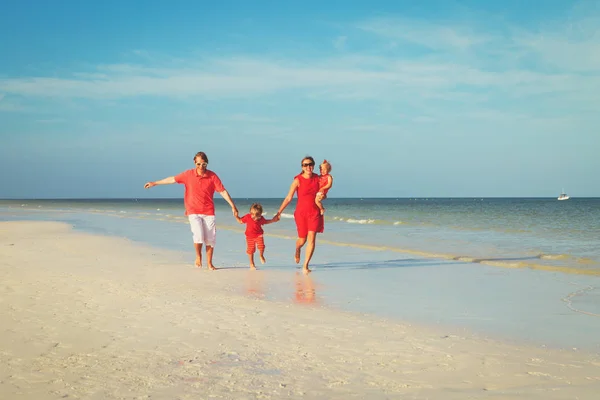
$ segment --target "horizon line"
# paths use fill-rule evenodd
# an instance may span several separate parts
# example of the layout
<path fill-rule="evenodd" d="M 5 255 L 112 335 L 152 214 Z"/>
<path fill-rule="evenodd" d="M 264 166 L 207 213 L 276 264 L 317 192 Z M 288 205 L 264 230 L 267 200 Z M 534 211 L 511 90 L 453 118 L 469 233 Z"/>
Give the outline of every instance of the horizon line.
<path fill-rule="evenodd" d="M 528 199 L 556 199 L 556 196 L 412 196 L 408 197 L 396 196 L 361 197 L 350 196 L 348 197 L 327 197 L 332 200 L 359 199 L 443 199 Z M 15 201 L 48 200 L 179 200 L 183 201 L 183 197 L 155 197 L 151 198 L 147 197 L 57 197 L 55 198 L 0 198 L 0 201 Z M 282 199 L 285 197 L 256 197 L 231 197 L 235 200 L 262 199 Z M 571 195 L 570 199 L 589 199 L 600 198 L 600 196 L 586 196 L 572 197 Z M 214 201 L 226 201 L 223 199 L 219 198 L 215 198 Z"/>

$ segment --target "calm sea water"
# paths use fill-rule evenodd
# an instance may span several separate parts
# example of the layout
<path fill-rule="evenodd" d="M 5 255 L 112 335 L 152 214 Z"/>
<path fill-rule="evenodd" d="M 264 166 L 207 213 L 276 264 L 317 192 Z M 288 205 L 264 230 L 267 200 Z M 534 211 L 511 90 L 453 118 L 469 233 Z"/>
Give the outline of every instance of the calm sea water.
<path fill-rule="evenodd" d="M 318 237 L 319 245 L 313 264 L 313 290 L 319 304 L 347 310 L 447 327 L 466 327 L 477 332 L 540 344 L 600 351 L 598 335 L 600 322 L 600 198 L 559 201 L 552 199 L 478 199 L 326 199 L 326 232 Z M 0 220 L 53 220 L 66 222 L 78 229 L 94 233 L 119 236 L 180 252 L 183 264 L 191 262 L 190 234 L 181 199 L 91 199 L 87 200 L 0 200 Z M 218 261 L 230 267 L 247 268 L 247 259 L 244 253 L 243 228 L 233 219 L 229 206 L 221 199 L 216 199 L 219 230 Z M 292 271 L 291 251 L 296 234 L 292 213 L 295 206 L 292 202 L 280 222 L 267 226 L 269 263 L 264 267 Z M 252 202 L 261 201 L 268 217 L 279 207 L 281 199 L 235 199 L 240 212 L 247 212 Z M 264 288 L 265 297 L 277 300 L 291 299 L 297 288 L 291 283 L 287 285 Z M 232 282 L 234 288 L 244 284 Z"/>
<path fill-rule="evenodd" d="M 600 276 L 600 198 L 575 198 L 565 201 L 543 198 L 471 198 L 433 199 L 347 198 L 349 199 L 326 199 L 326 231 L 318 240 L 341 245 L 365 246 L 429 257 L 439 257 L 502 266 L 518 266 Z M 0 200 L 0 210 L 12 212 L 33 212 L 90 213 L 122 218 L 159 220 L 177 223 L 187 223 L 181 199 L 87 199 L 83 200 Z M 288 206 L 280 222 L 269 226 L 268 233 L 276 235 L 295 236 L 295 228 L 292 215 L 294 207 L 293 203 Z M 262 204 L 267 217 L 273 214 L 281 203 L 281 199 L 235 199 L 241 213 L 247 212 L 251 203 L 257 201 Z M 216 199 L 217 224 L 223 227 L 240 228 L 231 215 L 229 207 L 222 199 Z"/>

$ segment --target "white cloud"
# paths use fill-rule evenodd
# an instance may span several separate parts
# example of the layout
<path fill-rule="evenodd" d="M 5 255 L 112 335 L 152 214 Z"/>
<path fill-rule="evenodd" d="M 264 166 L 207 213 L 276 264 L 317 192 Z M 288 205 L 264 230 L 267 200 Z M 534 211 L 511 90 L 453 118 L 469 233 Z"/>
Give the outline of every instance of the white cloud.
<path fill-rule="evenodd" d="M 518 44 L 523 48 L 534 54 L 542 61 L 548 65 L 564 70 L 588 72 L 600 72 L 600 34 L 596 34 L 595 36 L 577 41 L 569 38 L 556 35 L 525 35 L 518 39 Z"/>
<path fill-rule="evenodd" d="M 275 122 L 275 119 L 271 118 L 256 116 L 243 113 L 235 114 L 225 117 L 226 120 L 231 121 L 241 122 L 248 123 L 270 123 Z"/>
<path fill-rule="evenodd" d="M 244 96 L 270 93 L 281 90 L 347 85 L 394 79 L 394 74 L 341 67 L 335 68 L 323 67 L 319 65 L 301 66 L 290 63 L 281 63 L 256 59 L 239 59 L 237 60 L 213 60 L 208 62 L 209 66 L 202 69 L 192 70 L 146 68 L 142 66 L 117 65 L 99 66 L 100 70 L 106 71 L 105 76 L 97 77 L 93 74 L 86 76 L 81 74 L 64 78 L 54 78 L 41 77 L 6 79 L 0 80 L 0 87 L 3 91 L 24 96 L 49 97 L 114 98 L 137 96 L 159 96 L 172 97 L 196 95 L 225 96 Z"/>
<path fill-rule="evenodd" d="M 354 125 L 345 126 L 344 129 L 346 131 L 371 132 L 386 132 L 397 128 L 396 126 L 387 124 L 356 124 Z"/>
<path fill-rule="evenodd" d="M 140 57 L 146 57 L 146 58 L 150 57 L 150 55 L 148 51 L 140 49 L 137 49 L 132 51 L 133 54 Z"/>
<path fill-rule="evenodd" d="M 600 88 L 600 76 L 586 76 L 570 73 L 542 73 L 524 70 L 489 71 L 468 65 L 419 61 L 393 60 L 381 58 L 368 57 L 364 63 L 358 56 L 351 62 L 346 59 L 335 59 L 309 64 L 256 59 L 214 60 L 210 62 L 211 67 L 204 70 L 185 70 L 161 68 L 159 73 L 153 68 L 112 65 L 99 67 L 106 73 L 101 77 L 79 74 L 64 78 L 54 78 L 41 77 L 4 79 L 0 80 L 0 90 L 20 96 L 41 97 L 109 99 L 139 96 L 181 97 L 186 96 L 210 96 L 241 97 L 254 96 L 288 90 L 300 90 L 340 97 L 350 94 L 355 98 L 372 98 L 383 94 L 400 96 L 407 91 L 428 97 L 456 91 L 465 93 L 463 89 L 511 91 L 513 96 L 549 93 L 586 93 Z"/>
<path fill-rule="evenodd" d="M 445 26 L 441 24 L 430 23 L 425 21 L 413 20 L 402 18 L 375 18 L 358 24 L 358 28 L 376 35 L 389 39 L 393 41 L 394 46 L 398 46 L 398 41 L 402 41 L 420 45 L 435 50 L 451 49 L 454 50 L 466 50 L 476 45 L 483 44 L 491 40 L 487 35 L 475 34 L 473 30 L 467 27 L 455 26 Z"/>
<path fill-rule="evenodd" d="M 335 49 L 340 50 L 344 50 L 346 45 L 347 40 L 347 36 L 338 36 L 337 38 L 333 40 L 333 45 Z"/>
<path fill-rule="evenodd" d="M 535 63 L 573 72 L 582 71 L 600 72 L 600 19 L 596 10 L 578 11 L 575 16 L 567 17 L 560 21 L 554 21 L 545 24 L 536 29 L 527 30 L 499 23 L 500 28 L 477 23 L 458 25 L 449 25 L 435 21 L 413 20 L 402 18 L 374 18 L 358 24 L 358 28 L 388 42 L 387 47 L 398 48 L 401 43 L 422 46 L 430 50 L 429 55 L 472 63 L 476 65 L 509 65 L 522 67 L 523 63 Z"/>
<path fill-rule="evenodd" d="M 25 111 L 28 109 L 27 108 L 17 101 L 8 97 L 3 93 L 0 93 L 0 112 L 18 112 Z"/>
<path fill-rule="evenodd" d="M 50 118 L 48 119 L 40 119 L 36 121 L 36 122 L 44 124 L 54 124 L 66 122 L 66 120 L 62 118 Z"/>
<path fill-rule="evenodd" d="M 205 58 L 188 60 L 174 59 L 167 61 L 165 56 L 152 56 L 146 51 L 134 51 L 134 55 L 144 58 L 147 64 L 124 63 L 100 65 L 86 71 L 77 71 L 65 77 L 0 78 L 0 92 L 27 98 L 92 99 L 104 101 L 144 96 L 171 98 L 244 98 L 263 97 L 282 92 L 292 92 L 297 97 L 336 101 L 371 101 L 410 104 L 432 118 L 434 112 L 450 112 L 459 105 L 479 108 L 529 109 L 531 113 L 591 113 L 600 108 L 600 38 L 594 24 L 587 17 L 564 25 L 552 25 L 536 31 L 529 31 L 508 27 L 500 33 L 482 32 L 473 25 L 449 26 L 424 21 L 388 18 L 371 19 L 358 25 L 360 31 L 369 32 L 369 37 L 382 38 L 381 52 L 346 54 L 317 60 L 258 57 Z M 423 46 L 430 50 L 426 55 L 406 57 L 406 43 Z M 247 122 L 270 122 L 250 115 L 236 114 L 229 119 Z M 332 42 L 339 48 L 345 47 L 347 36 L 340 36 Z M 392 49 L 388 48 L 391 40 L 396 46 Z"/>

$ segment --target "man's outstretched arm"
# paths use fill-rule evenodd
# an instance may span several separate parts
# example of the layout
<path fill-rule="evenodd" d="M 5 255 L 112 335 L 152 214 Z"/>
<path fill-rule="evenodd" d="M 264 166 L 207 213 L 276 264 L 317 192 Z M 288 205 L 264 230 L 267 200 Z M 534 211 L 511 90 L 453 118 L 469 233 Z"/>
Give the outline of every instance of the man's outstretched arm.
<path fill-rule="evenodd" d="M 175 178 L 174 176 L 171 176 L 158 181 L 154 181 L 148 182 L 144 185 L 144 188 L 147 189 L 157 185 L 161 185 L 172 184 L 176 183 Z"/>

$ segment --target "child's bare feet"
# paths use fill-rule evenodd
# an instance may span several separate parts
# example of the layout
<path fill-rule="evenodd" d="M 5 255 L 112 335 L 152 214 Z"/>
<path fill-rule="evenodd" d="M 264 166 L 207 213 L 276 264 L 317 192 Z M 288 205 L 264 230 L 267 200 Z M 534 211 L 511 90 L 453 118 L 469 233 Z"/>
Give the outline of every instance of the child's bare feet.
<path fill-rule="evenodd" d="M 265 259 L 264 255 L 261 254 L 260 256 L 260 260 L 262 264 L 265 264 L 266 263 L 266 259 Z"/>
<path fill-rule="evenodd" d="M 251 264 L 250 267 L 251 270 L 256 270 L 257 269 L 255 265 L 253 264 Z"/>
<path fill-rule="evenodd" d="M 217 270 L 217 269 L 214 265 L 210 264 L 208 266 L 209 271 L 210 270 Z"/>
<path fill-rule="evenodd" d="M 307 275 L 312 272 L 311 271 L 308 267 L 309 266 L 304 266 L 303 269 L 303 274 Z"/>
<path fill-rule="evenodd" d="M 196 257 L 195 264 L 196 267 L 198 268 L 202 268 L 202 261 L 200 257 Z"/>
<path fill-rule="evenodd" d="M 297 247 L 295 253 L 294 259 L 297 264 L 300 262 L 300 253 L 301 249 Z"/>

